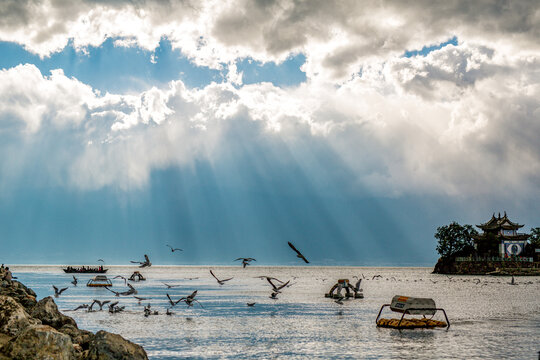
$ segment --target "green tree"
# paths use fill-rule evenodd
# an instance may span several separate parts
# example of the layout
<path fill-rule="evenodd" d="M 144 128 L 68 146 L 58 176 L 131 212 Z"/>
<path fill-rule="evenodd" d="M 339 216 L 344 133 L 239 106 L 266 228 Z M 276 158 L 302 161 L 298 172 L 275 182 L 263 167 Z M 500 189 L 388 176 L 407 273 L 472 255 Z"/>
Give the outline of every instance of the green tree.
<path fill-rule="evenodd" d="M 466 253 L 471 254 L 474 250 L 473 236 L 478 235 L 478 232 L 470 225 L 461 225 L 456 222 L 452 222 L 451 224 L 443 226 L 437 228 L 437 232 L 435 233 L 435 237 L 438 241 L 436 249 L 439 254 L 444 258 L 450 258 L 455 256 L 459 253 L 465 254 Z"/>
<path fill-rule="evenodd" d="M 537 228 L 531 228 L 531 232 L 530 230 L 531 235 L 528 240 L 530 244 L 534 246 L 536 248 L 540 248 L 540 227 L 535 227 Z"/>

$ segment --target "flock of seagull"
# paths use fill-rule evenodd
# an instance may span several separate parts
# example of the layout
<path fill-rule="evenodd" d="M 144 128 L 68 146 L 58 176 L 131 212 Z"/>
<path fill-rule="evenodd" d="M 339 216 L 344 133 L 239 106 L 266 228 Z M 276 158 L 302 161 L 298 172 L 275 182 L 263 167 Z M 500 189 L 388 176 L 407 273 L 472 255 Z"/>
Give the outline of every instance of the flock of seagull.
<path fill-rule="evenodd" d="M 108 300 L 101 301 L 96 298 L 89 304 L 82 304 L 71 310 L 74 311 L 85 309 L 89 312 L 99 311 L 103 311 L 103 306 L 108 304 L 108 311 L 111 313 L 117 313 L 124 310 L 126 306 L 119 306 L 119 301 L 112 302 Z M 166 295 L 168 306 L 166 310 L 166 315 L 173 315 L 171 309 L 180 303 L 184 303 L 189 307 L 193 306 L 196 302 L 201 308 L 205 307 L 195 298 L 199 290 L 195 290 L 189 295 L 174 299 L 168 292 Z M 277 300 L 283 289 L 292 286 L 289 280 L 285 282 L 274 277 L 266 276 L 256 276 L 261 279 L 266 280 L 271 287 L 270 299 Z M 137 296 L 138 292 L 135 287 L 131 285 L 126 277 L 118 275 L 113 278 L 118 278 L 123 279 L 125 284 L 129 289 L 125 291 L 114 291 L 108 287 L 104 287 L 109 291 L 114 293 L 116 297 L 133 295 L 140 305 L 145 301 L 151 299 Z M 481 286 L 488 285 L 489 281 L 483 281 L 478 278 L 462 278 L 456 279 L 447 275 L 447 281 L 452 282 L 456 281 L 471 282 Z M 144 261 L 130 261 L 131 263 L 138 264 L 140 268 L 150 267 L 152 264 L 147 254 L 144 254 Z M 233 261 L 240 261 L 244 269 L 257 259 L 249 257 L 239 257 Z M 297 257 L 306 263 L 310 263 L 303 254 L 290 242 L 288 242 L 289 247 L 295 252 Z M 221 286 L 234 278 L 219 278 L 210 268 L 209 273 L 217 282 Z M 159 311 L 151 309 L 150 302 L 144 308 L 144 316 L 159 315 Z M 60 289 L 53 284 L 54 296 L 58 297 L 69 288 L 67 287 Z M 362 278 L 355 276 L 352 277 L 358 279 L 355 286 L 356 289 L 360 289 L 361 280 L 370 280 L 362 274 Z M 181 285 L 169 284 L 162 282 L 167 289 L 172 289 Z M 383 280 L 382 275 L 376 274 L 371 277 L 371 280 Z M 166 246 L 170 248 L 171 252 L 182 251 L 184 250 L 171 246 L 167 244 Z M 393 277 L 383 278 L 387 281 L 403 281 L 392 276 Z M 334 301 L 338 304 L 343 305 L 344 297 L 340 297 Z M 78 280 L 74 275 L 72 285 L 77 286 Z M 513 276 L 509 285 L 518 285 Z M 245 305 L 252 307 L 257 303 L 249 302 Z M 490 283 L 501 283 L 500 278 Z M 423 279 L 413 279 L 414 282 L 423 281 Z M 520 283 L 526 285 L 532 284 L 533 282 Z M 431 279 L 430 279 L 433 284 L 439 282 Z M 95 310 L 94 306 L 99 307 L 99 310 Z M 325 281 L 328 279 L 324 278 L 319 280 Z M 198 278 L 189 278 L 190 281 Z M 98 261 L 104 261 L 100 258 Z"/>
<path fill-rule="evenodd" d="M 89 304 L 81 304 L 70 311 L 75 311 L 83 309 L 89 312 L 102 311 L 104 305 L 108 305 L 108 311 L 111 313 L 117 313 L 124 310 L 126 306 L 119 306 L 119 301 L 112 302 L 108 300 L 101 301 L 96 298 Z M 173 315 L 172 308 L 183 301 L 190 308 L 195 302 L 202 308 L 204 308 L 200 302 L 195 298 L 199 290 L 195 290 L 190 295 L 174 299 L 167 293 L 168 306 L 166 310 L 166 315 Z M 256 278 L 266 279 L 271 287 L 271 292 L 269 298 L 277 300 L 283 289 L 292 285 L 289 280 L 285 282 L 274 277 L 266 276 L 259 276 Z M 137 300 L 139 305 L 144 301 L 149 300 L 149 298 L 137 297 L 138 291 L 129 283 L 127 278 L 121 275 L 116 275 L 114 279 L 119 278 L 123 280 L 128 290 L 119 292 L 112 289 L 106 285 L 105 289 L 115 294 L 116 297 L 132 295 Z M 147 254 L 144 254 L 144 261 L 129 261 L 132 263 L 139 264 L 139 268 L 150 267 L 152 264 Z M 239 257 L 233 261 L 241 261 L 242 268 L 245 268 L 257 259 L 250 257 Z M 233 277 L 221 279 L 210 268 L 210 273 L 220 286 L 233 279 Z M 289 247 L 295 252 L 297 257 L 301 259 L 306 263 L 309 263 L 305 256 L 290 242 L 288 242 Z M 160 314 L 157 310 L 152 310 L 149 302 L 144 308 L 144 317 Z M 68 286 L 60 289 L 53 284 L 54 295 L 57 299 L 64 291 L 68 290 Z M 171 252 L 183 251 L 183 249 L 174 247 L 167 244 Z M 174 285 L 162 282 L 168 290 L 181 285 Z M 77 277 L 73 275 L 73 280 L 70 282 L 76 287 L 78 283 Z M 249 302 L 245 304 L 251 308 L 257 303 Z M 99 307 L 99 310 L 94 309 L 94 306 Z M 198 278 L 189 278 L 190 281 Z M 103 262 L 103 259 L 97 260 Z"/>

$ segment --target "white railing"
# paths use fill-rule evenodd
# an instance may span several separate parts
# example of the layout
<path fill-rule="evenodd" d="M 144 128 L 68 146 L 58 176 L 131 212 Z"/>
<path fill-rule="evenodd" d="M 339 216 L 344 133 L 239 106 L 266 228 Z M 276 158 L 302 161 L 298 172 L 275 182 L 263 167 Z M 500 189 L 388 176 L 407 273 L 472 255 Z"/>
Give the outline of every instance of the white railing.
<path fill-rule="evenodd" d="M 456 261 L 459 262 L 482 262 L 491 261 L 495 262 L 500 261 L 505 261 L 526 262 L 533 262 L 533 258 L 529 257 L 456 257 Z"/>

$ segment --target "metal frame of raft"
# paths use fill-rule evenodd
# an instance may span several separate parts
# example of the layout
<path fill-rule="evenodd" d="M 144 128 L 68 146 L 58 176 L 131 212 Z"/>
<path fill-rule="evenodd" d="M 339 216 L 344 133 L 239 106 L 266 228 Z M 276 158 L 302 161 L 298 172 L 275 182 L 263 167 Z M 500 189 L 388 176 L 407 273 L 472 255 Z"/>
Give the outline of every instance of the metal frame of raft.
<path fill-rule="evenodd" d="M 448 330 L 450 323 L 444 308 L 437 308 L 434 301 L 431 299 L 415 298 L 396 295 L 392 300 L 392 303 L 382 305 L 375 321 L 378 327 L 386 327 L 400 329 L 429 328 L 440 327 L 444 327 Z M 379 321 L 380 315 L 385 307 L 390 307 L 391 311 L 402 313 L 401 317 L 396 325 L 390 323 L 395 323 L 396 319 L 380 319 L 388 321 L 381 324 Z M 446 320 L 446 324 L 440 321 L 432 320 L 437 311 L 442 311 Z M 423 315 L 424 319 L 415 319 L 417 318 L 408 319 L 404 318 L 406 314 L 413 315 Z M 426 307 L 412 307 L 416 303 L 429 305 Z M 406 326 L 402 326 L 404 319 L 407 324 Z M 426 315 L 432 315 L 429 319 L 424 316 Z"/>
<path fill-rule="evenodd" d="M 87 281 L 87 286 L 90 287 L 108 287 L 113 286 L 112 282 L 106 276 L 102 275 L 99 275 Z"/>

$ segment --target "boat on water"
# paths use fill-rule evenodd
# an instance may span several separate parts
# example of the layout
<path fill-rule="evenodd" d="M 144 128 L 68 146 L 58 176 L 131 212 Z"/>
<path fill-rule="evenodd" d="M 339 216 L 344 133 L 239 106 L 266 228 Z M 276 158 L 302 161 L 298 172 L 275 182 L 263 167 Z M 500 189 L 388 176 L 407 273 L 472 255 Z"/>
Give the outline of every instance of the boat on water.
<path fill-rule="evenodd" d="M 69 266 L 67 267 L 62 270 L 66 273 L 106 273 L 108 269 L 106 269 L 101 266 L 93 267 L 85 266 L 75 267 Z"/>
<path fill-rule="evenodd" d="M 112 282 L 104 275 L 98 275 L 91 279 L 87 282 L 87 286 L 90 287 L 109 287 L 113 286 Z"/>

